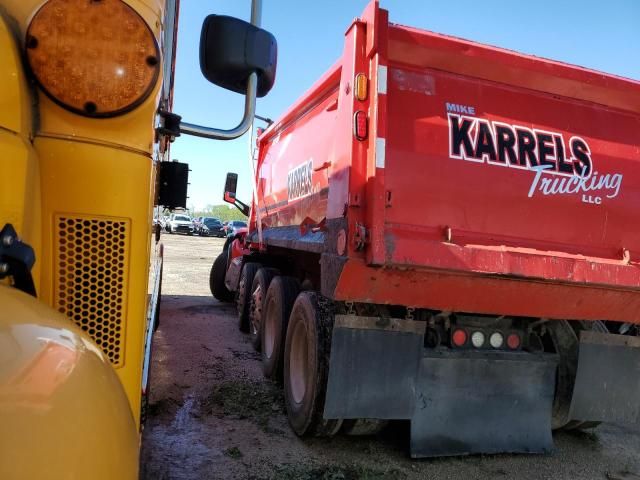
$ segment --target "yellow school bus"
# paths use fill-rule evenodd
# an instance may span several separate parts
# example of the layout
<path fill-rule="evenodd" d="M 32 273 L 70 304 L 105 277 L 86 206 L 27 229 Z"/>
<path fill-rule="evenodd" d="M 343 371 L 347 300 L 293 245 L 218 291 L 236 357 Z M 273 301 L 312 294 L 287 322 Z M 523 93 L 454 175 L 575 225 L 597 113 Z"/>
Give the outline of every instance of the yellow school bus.
<path fill-rule="evenodd" d="M 178 9 L 178 0 L 0 0 L 0 479 L 63 478 L 123 479 L 137 477 L 140 432 L 149 379 L 148 371 L 152 335 L 158 319 L 163 254 L 159 228 L 153 228 L 154 208 L 186 206 L 187 165 L 169 161 L 170 143 L 181 133 L 219 139 L 237 138 L 249 128 L 254 113 L 256 96 L 264 95 L 273 85 L 275 66 L 275 40 L 259 28 L 260 1 L 252 3 L 252 23 L 212 16 L 204 21 L 201 60 L 202 73 L 220 86 L 246 94 L 245 116 L 235 129 L 221 130 L 188 124 L 171 112 Z M 265 35 L 273 44 L 265 58 L 232 65 L 230 59 L 251 35 Z"/>

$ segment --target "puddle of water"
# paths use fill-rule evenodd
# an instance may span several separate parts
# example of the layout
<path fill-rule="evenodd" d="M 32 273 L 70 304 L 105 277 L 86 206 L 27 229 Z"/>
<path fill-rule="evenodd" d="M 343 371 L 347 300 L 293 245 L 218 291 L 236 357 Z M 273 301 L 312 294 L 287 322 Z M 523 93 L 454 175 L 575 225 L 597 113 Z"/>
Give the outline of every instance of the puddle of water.
<path fill-rule="evenodd" d="M 189 395 L 182 405 L 177 411 L 175 415 L 174 419 L 171 425 L 171 428 L 179 430 L 185 429 L 189 423 L 193 422 L 193 418 L 191 416 L 191 412 L 193 408 L 195 400 L 193 396 Z"/>
<path fill-rule="evenodd" d="M 193 480 L 201 478 L 201 472 L 208 470 L 214 459 L 223 455 L 221 451 L 214 451 L 201 442 L 203 437 L 202 426 L 198 420 L 192 416 L 192 412 L 196 405 L 196 399 L 190 394 L 176 412 L 171 425 L 155 425 L 147 434 L 146 443 L 154 445 L 154 449 L 145 455 L 145 479 L 157 478 L 160 473 L 166 478 L 181 480 Z M 157 469 L 162 466 L 161 471 Z"/>

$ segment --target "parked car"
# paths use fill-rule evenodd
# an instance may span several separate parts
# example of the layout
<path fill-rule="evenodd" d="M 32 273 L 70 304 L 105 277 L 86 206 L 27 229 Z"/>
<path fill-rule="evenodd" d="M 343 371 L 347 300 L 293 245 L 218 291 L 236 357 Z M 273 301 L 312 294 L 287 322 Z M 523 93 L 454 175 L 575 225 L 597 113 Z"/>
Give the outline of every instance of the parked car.
<path fill-rule="evenodd" d="M 194 228 L 196 233 L 203 236 L 207 236 L 224 237 L 225 233 L 222 222 L 218 219 L 213 217 L 200 217 L 198 223 L 194 222 Z"/>
<path fill-rule="evenodd" d="M 185 233 L 189 235 L 193 235 L 194 229 L 192 219 L 188 215 L 182 214 L 171 214 L 169 220 L 167 224 L 169 233 Z"/>
<path fill-rule="evenodd" d="M 246 229 L 248 224 L 244 221 L 234 220 L 226 223 L 224 228 L 227 236 L 232 236 L 243 231 L 242 229 Z"/>
<path fill-rule="evenodd" d="M 202 225 L 202 220 L 206 217 L 200 216 L 192 219 L 192 221 L 194 229 L 194 233 L 199 233 L 199 231 Z"/>

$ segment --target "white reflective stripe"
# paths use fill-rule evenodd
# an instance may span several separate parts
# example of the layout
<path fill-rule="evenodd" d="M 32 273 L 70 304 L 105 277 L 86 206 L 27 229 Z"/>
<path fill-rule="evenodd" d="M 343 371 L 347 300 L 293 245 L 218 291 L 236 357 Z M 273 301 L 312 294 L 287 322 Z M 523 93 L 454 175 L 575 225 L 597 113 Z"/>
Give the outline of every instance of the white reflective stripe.
<path fill-rule="evenodd" d="M 378 65 L 378 94 L 387 94 L 387 66 L 383 65 Z"/>
<path fill-rule="evenodd" d="M 377 168 L 385 168 L 385 160 L 386 140 L 383 138 L 376 138 L 376 146 L 375 159 Z"/>

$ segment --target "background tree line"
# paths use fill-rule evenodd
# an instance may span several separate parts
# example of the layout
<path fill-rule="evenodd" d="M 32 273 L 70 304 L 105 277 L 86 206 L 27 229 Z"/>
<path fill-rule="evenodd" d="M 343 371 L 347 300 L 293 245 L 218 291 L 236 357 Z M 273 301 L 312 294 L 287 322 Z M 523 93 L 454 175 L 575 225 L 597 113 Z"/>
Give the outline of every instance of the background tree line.
<path fill-rule="evenodd" d="M 205 216 L 218 218 L 223 222 L 233 220 L 241 220 L 246 221 L 247 217 L 240 212 L 237 208 L 227 205 L 221 204 L 223 205 L 208 205 L 201 209 L 197 209 L 192 206 L 189 209 L 189 214 L 193 217 Z"/>

